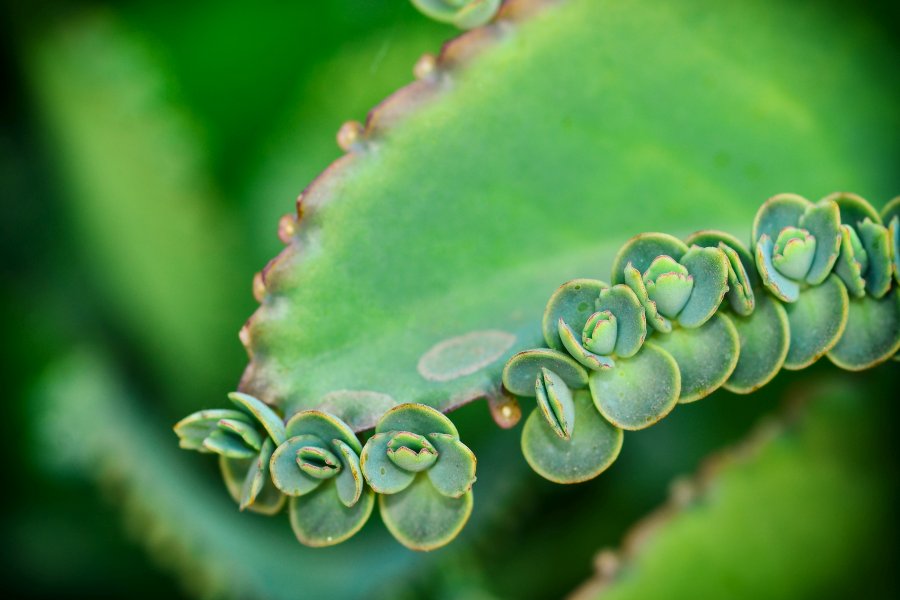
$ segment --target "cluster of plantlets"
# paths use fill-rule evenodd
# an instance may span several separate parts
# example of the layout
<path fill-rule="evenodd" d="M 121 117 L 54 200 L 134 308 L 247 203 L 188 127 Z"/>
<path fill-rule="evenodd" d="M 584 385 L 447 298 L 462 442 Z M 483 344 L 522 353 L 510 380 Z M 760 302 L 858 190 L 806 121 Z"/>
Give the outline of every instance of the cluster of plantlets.
<path fill-rule="evenodd" d="M 473 506 L 471 487 L 475 481 L 475 455 L 460 441 L 458 431 L 448 417 L 430 407 L 413 403 L 396 406 L 383 415 L 364 446 L 346 423 L 332 414 L 316 410 L 299 411 L 285 422 L 269 406 L 247 394 L 235 392 L 228 396 L 238 409 L 218 409 L 198 411 L 181 420 L 174 428 L 182 448 L 219 455 L 220 467 L 227 489 L 241 508 L 268 515 L 280 513 L 287 499 L 291 525 L 299 542 L 309 546 L 329 546 L 345 540 L 357 532 L 371 516 L 377 492 L 382 516 L 389 530 L 403 544 L 415 550 L 432 550 L 452 540 L 467 522 Z"/>
<path fill-rule="evenodd" d="M 679 404 L 697 401 L 721 387 L 736 393 L 748 394 L 769 382 L 781 368 L 799 370 L 827 355 L 834 364 L 848 370 L 863 370 L 895 356 L 900 346 L 900 275 L 898 238 L 900 197 L 889 203 L 880 215 L 869 203 L 855 194 L 835 193 L 816 203 L 789 193 L 776 196 L 763 203 L 754 220 L 749 251 L 737 238 L 720 231 L 699 231 L 683 241 L 663 233 L 640 234 L 625 243 L 614 260 L 610 284 L 590 278 L 565 282 L 549 299 L 541 325 L 547 347 L 523 351 L 510 358 L 503 372 L 504 387 L 516 396 L 537 398 L 537 406 L 522 429 L 522 450 L 530 466 L 543 477 L 559 483 L 576 483 L 596 477 L 618 458 L 625 430 L 642 430 L 660 421 Z"/>
<path fill-rule="evenodd" d="M 547 347 L 523 351 L 511 356 L 502 373 L 503 386 L 515 396 L 536 398 L 537 406 L 523 426 L 522 449 L 527 462 L 542 476 L 557 483 L 576 483 L 596 477 L 615 461 L 622 447 L 625 430 L 642 430 L 662 420 L 677 404 L 697 401 L 720 387 L 745 395 L 768 383 L 781 368 L 802 369 L 825 355 L 844 370 L 863 370 L 896 355 L 900 346 L 900 198 L 893 200 L 880 215 L 864 199 L 852 194 L 834 194 L 815 204 L 797 195 L 781 194 L 766 201 L 755 216 L 750 250 L 729 233 L 701 230 L 683 241 L 664 233 L 645 233 L 632 238 L 619 250 L 612 267 L 611 284 L 595 279 L 574 279 L 557 288 L 546 306 L 541 327 Z M 385 411 L 364 445 L 345 421 L 322 410 L 301 410 L 285 421 L 270 407 L 252 396 L 237 391 L 229 396 L 238 409 L 199 410 L 174 426 L 183 448 L 218 454 L 226 488 L 243 509 L 270 515 L 278 513 L 289 496 L 290 522 L 300 543 L 311 546 L 335 545 L 356 533 L 370 517 L 377 493 L 382 517 L 390 532 L 407 547 L 423 551 L 441 547 L 457 536 L 471 514 L 476 460 L 448 416 L 424 404 L 406 403 Z"/>

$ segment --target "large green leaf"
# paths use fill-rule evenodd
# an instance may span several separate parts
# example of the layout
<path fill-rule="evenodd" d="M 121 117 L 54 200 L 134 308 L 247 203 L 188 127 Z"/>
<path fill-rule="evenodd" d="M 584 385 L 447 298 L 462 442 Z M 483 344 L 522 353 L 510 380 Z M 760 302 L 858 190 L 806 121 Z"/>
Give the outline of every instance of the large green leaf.
<path fill-rule="evenodd" d="M 289 411 L 316 406 L 324 395 L 336 390 L 371 391 L 447 409 L 495 389 L 504 360 L 516 350 L 540 344 L 540 308 L 558 284 L 574 276 L 606 278 L 614 251 L 628 236 L 651 229 L 680 233 L 713 226 L 744 235 L 760 201 L 777 192 L 791 189 L 816 198 L 834 189 L 855 189 L 872 198 L 887 198 L 900 183 L 896 174 L 898 121 L 896 85 L 871 74 L 889 68 L 895 52 L 873 23 L 814 4 L 800 6 L 771 2 L 724 4 L 699 0 L 680 4 L 571 0 L 514 25 L 481 31 L 450 46 L 451 73 L 420 82 L 374 113 L 371 134 L 313 184 L 304 195 L 299 226 L 286 249 L 265 271 L 267 293 L 244 333 L 253 356 L 241 388 Z M 783 36 L 789 23 L 805 24 Z M 853 89 L 853 104 L 840 100 Z"/>

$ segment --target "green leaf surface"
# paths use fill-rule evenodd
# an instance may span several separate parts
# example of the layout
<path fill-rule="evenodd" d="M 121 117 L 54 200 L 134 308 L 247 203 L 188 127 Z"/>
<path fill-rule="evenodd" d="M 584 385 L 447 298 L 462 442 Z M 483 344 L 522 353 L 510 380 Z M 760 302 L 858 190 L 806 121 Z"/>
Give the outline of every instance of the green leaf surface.
<path fill-rule="evenodd" d="M 300 411 L 288 419 L 285 427 L 286 435 L 291 437 L 303 435 L 316 437 L 324 443 L 328 443 L 336 439 L 346 444 L 356 452 L 360 452 L 362 447 L 356 436 L 348 426 L 333 415 L 317 410 Z"/>
<path fill-rule="evenodd" d="M 686 403 L 698 400 L 710 394 L 723 384 L 732 374 L 739 358 L 739 338 L 738 333 L 730 318 L 722 313 L 717 313 L 703 325 L 695 329 L 676 328 L 669 334 L 655 335 L 652 339 L 653 343 L 669 353 L 678 365 L 681 382 L 679 402 Z"/>
<path fill-rule="evenodd" d="M 241 492 L 241 496 L 239 505 L 241 510 L 253 505 L 260 496 L 261 492 L 267 487 L 271 488 L 273 484 L 269 472 L 271 456 L 275 449 L 275 445 L 271 438 L 267 438 L 263 443 L 262 447 L 258 455 L 251 465 L 245 477 Z"/>
<path fill-rule="evenodd" d="M 717 248 L 707 248 L 697 247 L 688 251 L 681 260 L 682 264 L 686 267 L 693 278 L 694 284 L 690 297 L 687 303 L 678 315 L 678 322 L 682 327 L 691 328 L 700 327 L 710 319 L 720 305 L 728 288 L 728 259 L 724 252 Z"/>
<path fill-rule="evenodd" d="M 781 369 L 787 356 L 790 342 L 790 331 L 788 318 L 784 306 L 765 292 L 757 295 L 755 310 L 749 316 L 729 315 L 738 334 L 740 350 L 737 363 L 729 379 L 722 386 L 735 393 L 748 394 L 758 389 L 770 381 Z"/>
<path fill-rule="evenodd" d="M 679 239 L 668 233 L 649 232 L 636 235 L 623 244 L 614 258 L 611 269 L 611 281 L 615 284 L 625 283 L 625 267 L 630 264 L 643 274 L 655 259 L 661 256 L 668 256 L 678 262 L 689 248 Z"/>
<path fill-rule="evenodd" d="M 452 436 L 444 434 L 430 434 L 429 436 L 438 452 L 438 460 L 427 472 L 431 483 L 439 493 L 449 497 L 457 498 L 470 491 L 476 479 L 476 458 L 472 451 L 460 441 Z"/>
<path fill-rule="evenodd" d="M 828 358 L 835 364 L 844 369 L 855 371 L 869 368 L 889 358 L 900 350 L 900 290 L 895 286 L 888 294 L 878 299 L 867 297 L 859 299 L 850 299 L 846 328 L 837 343 L 828 353 Z"/>
<path fill-rule="evenodd" d="M 288 510 L 291 526 L 298 540 L 306 546 L 318 547 L 335 545 L 349 538 L 361 529 L 371 515 L 374 505 L 374 493 L 369 489 L 363 491 L 359 501 L 349 508 L 340 499 L 335 480 L 328 480 L 317 489 L 307 494 L 290 499 Z"/>
<path fill-rule="evenodd" d="M 616 318 L 617 326 L 617 333 L 614 351 L 618 357 L 627 358 L 638 352 L 647 335 L 647 327 L 646 316 L 642 304 L 632 289 L 625 285 L 619 284 L 602 291 L 596 303 L 596 311 L 608 311 Z"/>
<path fill-rule="evenodd" d="M 264 478 L 263 486 L 256 494 L 254 501 L 250 505 L 245 505 L 245 491 L 254 484 L 247 481 L 256 478 L 259 471 L 259 458 L 237 459 L 219 456 L 219 467 L 226 489 L 233 500 L 243 509 L 269 516 L 279 513 L 285 504 L 285 496 L 277 489 L 269 478 Z"/>
<path fill-rule="evenodd" d="M 411 549 L 424 551 L 436 549 L 450 542 L 462 530 L 472 511 L 473 497 L 471 490 L 457 499 L 441 494 L 432 484 L 426 473 L 419 473 L 409 487 L 398 493 L 389 495 L 379 495 L 379 504 L 381 516 L 387 528 L 401 544 Z"/>
<path fill-rule="evenodd" d="M 415 473 L 402 469 L 389 459 L 387 451 L 388 445 L 392 438 L 391 433 L 377 433 L 371 437 L 363 448 L 360 458 L 361 470 L 368 484 L 379 494 L 394 494 L 401 491 L 410 485 L 415 477 Z"/>
<path fill-rule="evenodd" d="M 896 95 L 888 81 L 873 85 L 867 74 L 888 64 L 866 24 L 831 18 L 831 9 L 769 2 L 724 5 L 700 0 L 676 4 L 571 0 L 520 23 L 505 24 L 516 33 L 502 36 L 464 65 L 453 66 L 453 85 L 436 92 L 429 102 L 408 110 L 420 90 L 436 91 L 425 82 L 394 103 L 395 114 L 409 113 L 373 135 L 373 142 L 342 161 L 304 194 L 300 224 L 288 247 L 267 269 L 265 298 L 245 331 L 253 356 L 241 388 L 290 412 L 315 406 L 324 395 L 339 389 L 366 390 L 446 409 L 490 392 L 507 357 L 517 350 L 538 346 L 542 306 L 561 280 L 605 274 L 618 246 L 630 235 L 657 228 L 680 233 L 703 226 L 740 232 L 762 198 L 778 190 L 796 189 L 816 198 L 834 189 L 858 189 L 883 198 L 896 186 Z M 853 111 L 836 100 L 847 89 L 856 90 Z M 802 32 L 781 36 L 785 23 L 805 22 Z M 839 38 L 840 49 L 820 41 Z M 478 40 L 494 39 L 491 29 Z"/>
<path fill-rule="evenodd" d="M 800 295 L 798 301 L 784 305 L 789 322 L 790 340 L 788 353 L 784 363 L 784 369 L 798 370 L 809 366 L 834 347 L 845 330 L 848 318 L 849 296 L 844 285 L 836 275 L 831 275 L 820 285 L 807 288 Z"/>
<path fill-rule="evenodd" d="M 584 327 L 588 319 L 595 311 L 595 302 L 602 290 L 608 288 L 608 284 L 600 280 L 588 279 L 575 279 L 560 286 L 550 297 L 543 313 L 542 330 L 545 342 L 551 348 L 562 351 L 565 349 L 558 332 L 558 322 L 560 318 L 576 332 L 580 333 Z"/>
<path fill-rule="evenodd" d="M 634 357 L 620 361 L 614 369 L 592 372 L 589 382 L 592 398 L 598 410 L 612 424 L 625 430 L 639 430 L 655 424 L 667 415 L 677 404 L 681 387 L 681 378 L 677 363 L 668 353 L 652 342 L 646 342 Z"/>
<path fill-rule="evenodd" d="M 551 371 L 544 369 L 536 382 L 535 389 L 538 409 L 544 417 L 548 425 L 563 439 L 569 439 L 575 424 L 575 407 L 572 396 L 572 392 L 561 379 Z"/>
<path fill-rule="evenodd" d="M 324 443 L 321 439 L 313 435 L 298 435 L 289 438 L 275 449 L 270 462 L 270 471 L 274 485 L 285 494 L 289 496 L 298 496 L 306 494 L 322 484 L 322 480 L 311 476 L 300 469 L 298 462 L 298 452 L 305 447 L 320 448 Z"/>
<path fill-rule="evenodd" d="M 263 427 L 272 439 L 278 444 L 284 442 L 286 438 L 285 425 L 281 418 L 267 405 L 255 398 L 246 394 L 239 392 L 232 392 L 228 396 L 235 404 L 242 408 L 254 417 Z"/>
<path fill-rule="evenodd" d="M 524 457 L 533 470 L 543 477 L 556 483 L 569 484 L 590 480 L 604 471 L 617 459 L 625 436 L 622 430 L 612 425 L 599 414 L 588 392 L 578 391 L 574 399 L 576 420 L 572 436 L 568 440 L 560 438 L 548 424 L 537 409 L 530 414 L 523 427 L 521 445 Z"/>
<path fill-rule="evenodd" d="M 528 397 L 535 396 L 535 381 L 544 368 L 551 371 L 562 379 L 569 387 L 576 389 L 585 387 L 588 382 L 588 376 L 586 370 L 577 362 L 566 354 L 551 349 L 535 349 L 522 352 L 512 357 L 506 365 L 502 374 L 502 381 L 507 390 L 515 395 Z"/>

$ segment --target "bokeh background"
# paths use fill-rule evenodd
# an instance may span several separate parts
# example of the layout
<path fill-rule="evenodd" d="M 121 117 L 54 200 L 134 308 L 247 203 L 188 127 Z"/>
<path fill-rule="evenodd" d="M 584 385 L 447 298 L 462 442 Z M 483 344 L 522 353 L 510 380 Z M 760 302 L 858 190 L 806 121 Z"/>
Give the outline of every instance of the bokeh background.
<path fill-rule="evenodd" d="M 665 426 L 635 437 L 615 473 L 584 486 L 560 489 L 528 473 L 513 442 L 491 447 L 492 426 L 482 403 L 458 411 L 461 430 L 487 460 L 506 465 L 499 494 L 516 502 L 483 513 L 455 545 L 424 558 L 397 548 L 360 566 L 359 556 L 382 545 L 382 528 L 375 517 L 360 537 L 336 549 L 309 552 L 294 543 L 286 520 L 239 514 L 222 489 L 214 461 L 179 452 L 169 426 L 189 411 L 221 401 L 235 386 L 246 360 L 236 332 L 255 307 L 250 279 L 280 247 L 276 225 L 305 185 L 340 154 L 334 134 L 346 119 L 363 120 L 369 108 L 412 78 L 412 65 L 423 52 L 435 52 L 456 30 L 421 17 L 405 0 L 245 1 L 232 0 L 76 2 L 6 2 L 2 8 L 2 95 L 0 99 L 0 162 L 2 273 L 4 415 L 0 422 L 6 456 L 0 521 L 3 587 L 16 597 L 77 597 L 188 598 L 228 592 L 242 598 L 268 590 L 272 597 L 313 597 L 334 592 L 334 579 L 371 581 L 367 597 L 559 597 L 592 575 L 595 552 L 618 542 L 631 523 L 666 499 L 672 478 L 692 471 L 709 452 L 739 439 L 789 391 L 834 373 L 827 364 L 801 374 L 785 374 L 750 402 L 721 402 L 673 414 Z M 892 519 L 882 531 L 861 543 L 844 571 L 831 573 L 821 597 L 840 597 L 849 591 L 896 592 Z M 896 384 L 896 373 L 880 370 L 867 383 L 883 390 Z M 882 456 L 884 472 L 894 473 L 897 447 L 889 445 Z M 278 563 L 275 580 L 260 582 L 260 565 Z M 873 5 L 881 19 L 896 22 L 896 9 Z"/>

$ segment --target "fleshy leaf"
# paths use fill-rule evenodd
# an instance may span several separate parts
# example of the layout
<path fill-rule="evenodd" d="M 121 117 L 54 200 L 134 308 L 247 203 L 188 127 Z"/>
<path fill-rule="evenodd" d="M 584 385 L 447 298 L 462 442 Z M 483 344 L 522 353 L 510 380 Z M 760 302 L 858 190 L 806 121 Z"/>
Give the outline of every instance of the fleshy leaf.
<path fill-rule="evenodd" d="M 342 502 L 338 494 L 335 480 L 331 479 L 312 492 L 301 496 L 291 498 L 289 506 L 290 523 L 298 541 L 307 546 L 316 547 L 330 546 L 344 541 L 359 531 L 370 517 L 374 504 L 374 493 L 368 489 L 364 490 L 358 502 L 349 507 Z"/>
<path fill-rule="evenodd" d="M 651 300 L 643 279 L 643 275 L 630 263 L 625 266 L 624 273 L 624 283 L 633 290 L 644 308 L 647 322 L 656 330 L 667 334 L 672 328 L 671 322 L 659 313 L 655 302 Z"/>
<path fill-rule="evenodd" d="M 847 325 L 849 297 L 846 288 L 837 276 L 832 275 L 820 285 L 807 288 L 799 297 L 797 302 L 785 305 L 789 323 L 790 339 L 788 354 L 783 367 L 790 370 L 797 370 L 807 367 L 831 349 L 838 342 Z"/>
<path fill-rule="evenodd" d="M 546 344 L 551 348 L 562 351 L 564 346 L 558 334 L 558 322 L 561 318 L 576 331 L 581 331 L 588 319 L 595 310 L 595 302 L 599 295 L 600 291 L 609 287 L 607 283 L 599 280 L 589 279 L 576 279 L 565 283 L 555 290 L 548 301 L 542 319 L 542 331 Z"/>
<path fill-rule="evenodd" d="M 269 462 L 275 447 L 274 441 L 267 437 L 263 443 L 258 456 L 254 459 L 249 467 L 242 486 L 240 502 L 239 503 L 240 510 L 243 510 L 249 506 L 253 505 L 266 483 L 271 481 L 269 475 Z"/>
<path fill-rule="evenodd" d="M 816 252 L 816 238 L 804 229 L 793 227 L 787 227 L 780 232 L 774 243 L 772 263 L 779 272 L 788 278 L 799 281 L 805 278 L 814 260 Z"/>
<path fill-rule="evenodd" d="M 796 302 L 800 294 L 800 284 L 786 277 L 780 273 L 772 263 L 773 257 L 774 244 L 767 234 L 763 234 L 758 240 L 756 247 L 756 262 L 758 271 L 763 283 L 774 296 L 787 303 Z"/>
<path fill-rule="evenodd" d="M 728 260 L 728 290 L 726 294 L 729 300 L 729 305 L 736 314 L 745 316 L 751 314 L 755 306 L 755 294 L 752 286 L 758 282 L 755 262 L 752 255 L 740 240 L 728 233 L 716 230 L 701 230 L 693 234 L 686 239 L 688 246 L 697 245 L 704 247 L 717 247 L 725 253 Z"/>
<path fill-rule="evenodd" d="M 576 425 L 569 440 L 561 439 L 547 424 L 538 410 L 534 410 L 526 421 L 522 433 L 521 447 L 524 457 L 533 470 L 543 477 L 553 482 L 567 484 L 583 482 L 592 479 L 604 471 L 616 460 L 622 447 L 624 436 L 623 431 L 607 422 L 599 413 L 593 403 L 588 391 L 577 391 L 574 397 Z"/>
<path fill-rule="evenodd" d="M 596 371 L 591 374 L 589 386 L 593 400 L 600 413 L 612 424 L 623 429 L 636 430 L 648 427 L 665 417 L 675 406 L 679 398 L 681 381 L 678 366 L 672 356 L 653 343 L 647 341 L 638 353 L 629 359 L 620 361 L 615 369 L 604 371 Z"/>
<path fill-rule="evenodd" d="M 867 297 L 849 300 L 849 308 L 846 328 L 838 342 L 828 353 L 829 360 L 843 369 L 855 371 L 870 368 L 888 359 L 900 350 L 900 290 L 895 286 L 889 293 L 881 298 Z"/>
<path fill-rule="evenodd" d="M 457 498 L 470 491 L 476 479 L 476 457 L 469 448 L 460 441 L 452 436 L 436 433 L 428 435 L 438 452 L 438 460 L 427 472 L 431 483 L 439 493 L 449 497 Z"/>
<path fill-rule="evenodd" d="M 411 0 L 414 5 L 424 14 L 438 21 L 451 24 L 461 29 L 470 29 L 484 25 L 492 19 L 500 7 L 501 0 Z"/>
<path fill-rule="evenodd" d="M 694 283 L 690 298 L 678 316 L 678 323 L 684 328 L 696 328 L 708 321 L 719 307 L 728 289 L 728 260 L 724 252 L 716 248 L 705 248 L 698 246 L 693 246 L 684 256 L 681 261 L 693 277 Z"/>
<path fill-rule="evenodd" d="M 849 225 L 854 228 L 858 228 L 859 224 L 868 219 L 876 223 L 882 223 L 881 218 L 878 213 L 870 203 L 860 196 L 856 194 L 847 192 L 836 192 L 826 197 L 823 201 L 831 201 L 835 203 L 839 210 L 839 218 L 841 223 Z"/>
<path fill-rule="evenodd" d="M 671 235 L 663 233 L 643 233 L 631 238 L 621 247 L 613 261 L 611 276 L 612 284 L 620 284 L 625 283 L 625 268 L 629 263 L 640 272 L 644 273 L 655 259 L 663 254 L 677 261 L 688 251 L 688 247 L 679 239 Z"/>
<path fill-rule="evenodd" d="M 654 337 L 653 342 L 671 355 L 679 367 L 681 381 L 679 402 L 684 403 L 696 401 L 710 394 L 723 384 L 733 372 L 739 358 L 739 339 L 737 331 L 729 318 L 723 314 L 718 313 L 700 327 L 692 329 L 677 328 L 670 334 Z"/>
<path fill-rule="evenodd" d="M 235 435 L 219 429 L 213 432 L 203 440 L 203 448 L 208 451 L 230 458 L 237 459 L 247 459 L 256 455 L 257 451 L 250 447 L 241 439 Z"/>
<path fill-rule="evenodd" d="M 436 450 L 428 439 L 421 435 L 406 431 L 399 431 L 392 434 L 387 445 L 387 458 L 402 470 L 414 473 L 426 470 L 434 464 L 438 457 Z"/>
<path fill-rule="evenodd" d="M 249 416 L 242 412 L 228 409 L 210 409 L 195 412 L 185 417 L 175 424 L 173 429 L 179 438 L 180 448 L 192 450 L 202 450 L 203 441 L 209 434 L 218 429 L 218 422 L 222 419 L 242 420 L 248 424 L 252 422 Z"/>
<path fill-rule="evenodd" d="M 749 394 L 767 383 L 776 375 L 783 365 L 789 349 L 790 333 L 787 314 L 781 303 L 766 294 L 758 294 L 756 298 L 755 310 L 748 316 L 733 315 L 731 319 L 737 331 L 740 345 L 739 357 L 733 373 L 722 386 L 734 393 Z"/>
<path fill-rule="evenodd" d="M 364 484 L 359 458 L 352 448 L 340 440 L 335 439 L 333 443 L 338 451 L 343 467 L 334 480 L 338 497 L 347 508 L 351 507 L 359 501 L 363 492 Z"/>
<path fill-rule="evenodd" d="M 891 243 L 892 265 L 892 270 L 895 282 L 900 285 L 900 217 L 894 215 L 890 221 L 889 228 L 889 235 Z"/>
<path fill-rule="evenodd" d="M 329 479 L 337 475 L 340 471 L 342 466 L 340 460 L 329 450 L 324 447 L 325 442 L 317 442 L 321 445 L 309 445 L 301 447 L 297 452 L 295 457 L 295 461 L 298 467 L 305 475 L 318 480 Z"/>
<path fill-rule="evenodd" d="M 857 226 L 862 245 L 865 249 L 868 260 L 867 267 L 865 271 L 866 291 L 875 298 L 879 298 L 885 295 L 890 288 L 892 276 L 892 263 L 890 234 L 887 228 L 867 218 Z"/>
<path fill-rule="evenodd" d="M 866 290 L 866 282 L 863 276 L 868 265 L 868 256 L 854 228 L 845 224 L 841 224 L 841 247 L 839 256 L 835 266 L 834 273 L 842 280 L 851 296 L 858 298 L 864 297 Z"/>
<path fill-rule="evenodd" d="M 575 412 L 571 391 L 561 379 L 551 371 L 544 368 L 536 380 L 535 389 L 538 407 L 552 429 L 563 439 L 568 439 L 574 426 Z"/>
<path fill-rule="evenodd" d="M 303 471 L 298 464 L 297 460 L 299 451 L 305 447 L 321 447 L 325 445 L 324 441 L 313 435 L 298 435 L 289 438 L 275 449 L 270 460 L 270 469 L 272 481 L 276 487 L 288 496 L 300 496 L 308 493 L 322 484 L 323 480 L 311 476 Z"/>
<path fill-rule="evenodd" d="M 626 285 L 618 284 L 601 292 L 596 304 L 596 311 L 608 311 L 616 317 L 617 323 L 617 334 L 615 350 L 616 355 L 623 358 L 631 357 L 640 349 L 646 337 L 647 330 L 646 319 L 643 307 L 634 292 Z"/>
<path fill-rule="evenodd" d="M 807 209 L 813 206 L 810 201 L 796 194 L 785 193 L 776 195 L 770 198 L 758 209 L 753 222 L 751 238 L 752 245 L 751 250 L 755 251 L 761 237 L 765 235 L 773 242 L 784 228 L 798 226 L 800 221 Z"/>
<path fill-rule="evenodd" d="M 470 516 L 473 505 L 473 498 L 471 490 L 458 498 L 452 498 L 441 493 L 432 485 L 427 473 L 419 473 L 411 485 L 399 493 L 379 496 L 379 503 L 382 518 L 387 528 L 399 542 L 410 549 L 426 551 L 435 549 L 445 545 L 454 539 L 462 529 Z"/>
<path fill-rule="evenodd" d="M 255 459 L 231 459 L 220 455 L 219 465 L 223 480 L 230 496 L 240 506 L 243 502 L 244 492 L 247 480 Z M 280 512 L 287 498 L 275 487 L 270 478 L 264 478 L 263 488 L 257 493 L 252 504 L 246 505 L 245 509 L 252 512 L 271 516 Z"/>
<path fill-rule="evenodd" d="M 262 445 L 262 439 L 259 433 L 254 426 L 241 420 L 227 419 L 222 419 L 218 422 L 218 426 L 221 431 L 232 434 L 242 440 L 244 444 L 258 452 Z"/>
<path fill-rule="evenodd" d="M 242 392 L 232 392 L 227 395 L 234 403 L 248 412 L 265 428 L 271 438 L 278 444 L 282 443 L 286 440 L 285 427 L 283 421 L 271 408 L 261 401 L 254 397 Z"/>
<path fill-rule="evenodd" d="M 609 355 L 614 351 L 617 334 L 617 322 L 615 317 L 610 311 L 594 312 L 583 327 L 582 338 L 582 343 L 584 347 L 595 354 L 604 355 Z"/>
<path fill-rule="evenodd" d="M 599 370 L 613 367 L 615 362 L 612 358 L 595 354 L 582 346 L 581 336 L 574 331 L 561 318 L 558 324 L 559 336 L 569 354 L 584 367 L 593 370 Z"/>
<path fill-rule="evenodd" d="M 342 421 L 333 415 L 317 410 L 299 411 L 288 420 L 285 429 L 287 436 L 291 437 L 303 435 L 315 436 L 326 443 L 332 440 L 337 439 L 345 443 L 358 453 L 362 448 L 361 444 L 351 429 Z"/>
<path fill-rule="evenodd" d="M 544 367 L 560 377 L 570 388 L 577 389 L 586 387 L 588 383 L 587 373 L 581 365 L 569 356 L 558 351 L 550 349 L 535 349 L 521 352 L 511 357 L 504 368 L 502 376 L 503 384 L 509 392 L 518 396 L 532 397 L 535 392 L 535 382 Z"/>
<path fill-rule="evenodd" d="M 813 205 L 809 206 L 798 222 L 799 226 L 809 232 L 815 239 L 815 253 L 811 264 L 804 279 L 809 284 L 818 286 L 831 272 L 837 259 L 841 237 L 839 228 L 840 222 L 840 214 L 837 206 L 831 199 L 826 198 Z"/>
<path fill-rule="evenodd" d="M 396 431 L 406 431 L 425 435 L 429 433 L 444 433 L 459 437 L 456 427 L 448 417 L 435 409 L 423 404 L 407 403 L 396 406 L 383 415 L 376 427 L 376 433 Z"/>
<path fill-rule="evenodd" d="M 685 272 L 670 271 L 659 274 L 654 277 L 645 274 L 644 283 L 649 297 L 656 305 L 659 313 L 670 319 L 677 317 L 686 304 L 691 294 L 694 284 L 693 277 Z M 652 270 L 654 265 L 650 265 Z M 681 265 L 677 266 L 684 269 Z"/>
<path fill-rule="evenodd" d="M 377 433 L 370 438 L 365 445 L 360 456 L 360 466 L 363 474 L 370 487 L 380 494 L 395 494 L 410 485 L 416 474 L 401 469 L 389 459 L 387 453 L 389 443 L 392 437 L 391 433 Z"/>

